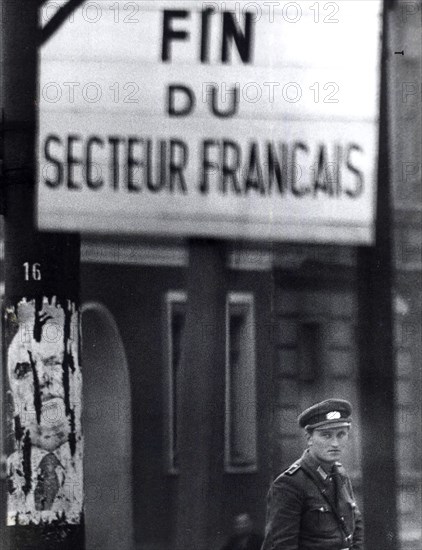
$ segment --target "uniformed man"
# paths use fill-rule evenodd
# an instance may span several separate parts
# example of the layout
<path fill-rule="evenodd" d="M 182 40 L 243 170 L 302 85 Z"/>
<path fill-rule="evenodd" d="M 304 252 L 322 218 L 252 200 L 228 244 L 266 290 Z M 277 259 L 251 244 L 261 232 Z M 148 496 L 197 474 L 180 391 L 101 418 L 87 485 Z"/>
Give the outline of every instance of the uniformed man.
<path fill-rule="evenodd" d="M 308 447 L 301 458 L 275 479 L 268 494 L 266 531 L 262 550 L 363 550 L 363 529 L 361 515 L 356 505 L 350 480 L 339 460 L 347 446 L 351 422 L 352 409 L 349 402 L 341 399 L 328 399 L 307 409 L 298 417 L 299 425 L 306 430 Z"/>

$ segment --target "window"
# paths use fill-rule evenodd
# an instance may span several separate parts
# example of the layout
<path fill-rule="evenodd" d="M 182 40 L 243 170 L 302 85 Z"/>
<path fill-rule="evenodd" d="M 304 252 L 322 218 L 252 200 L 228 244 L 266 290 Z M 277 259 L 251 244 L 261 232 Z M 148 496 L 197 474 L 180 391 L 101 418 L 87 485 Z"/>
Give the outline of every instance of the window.
<path fill-rule="evenodd" d="M 253 295 L 241 293 L 230 293 L 227 298 L 226 305 L 226 382 L 225 441 L 225 471 L 233 473 L 237 472 L 242 473 L 256 471 L 257 467 L 256 387 L 255 332 Z"/>
<path fill-rule="evenodd" d="M 321 323 L 314 321 L 301 322 L 299 329 L 298 349 L 299 353 L 299 376 L 301 381 L 310 383 L 323 377 L 322 360 L 321 356 L 323 344 L 322 337 L 322 330 Z"/>
<path fill-rule="evenodd" d="M 180 369 L 183 330 L 185 321 L 185 312 L 187 297 L 185 292 L 168 292 L 166 296 L 165 305 L 165 323 L 166 329 L 165 334 L 166 368 L 167 379 L 165 386 L 165 403 L 166 425 L 165 433 L 166 465 L 166 469 L 168 473 L 177 473 L 178 466 L 177 445 L 177 434 L 178 430 L 177 421 L 177 382 Z"/>
<path fill-rule="evenodd" d="M 225 443 L 224 456 L 225 470 L 230 473 L 244 473 L 257 471 L 256 393 L 254 304 L 252 294 L 238 293 L 229 293 L 226 302 L 226 333 L 225 348 L 226 352 L 225 417 Z M 177 407 L 177 391 L 180 368 L 187 296 L 185 292 L 170 291 L 165 296 L 165 362 L 166 366 L 165 409 L 166 422 L 165 427 L 166 471 L 171 474 L 177 474 L 178 468 L 177 436 L 178 432 Z"/>

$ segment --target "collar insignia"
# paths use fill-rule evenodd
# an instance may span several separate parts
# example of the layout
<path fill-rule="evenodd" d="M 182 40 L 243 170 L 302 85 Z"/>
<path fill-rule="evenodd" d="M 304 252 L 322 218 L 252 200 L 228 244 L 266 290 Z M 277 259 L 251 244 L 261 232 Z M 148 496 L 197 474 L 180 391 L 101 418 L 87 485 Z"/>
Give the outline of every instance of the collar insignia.
<path fill-rule="evenodd" d="M 321 466 L 318 466 L 317 471 L 320 476 L 321 476 L 324 481 L 327 479 L 328 475 Z"/>

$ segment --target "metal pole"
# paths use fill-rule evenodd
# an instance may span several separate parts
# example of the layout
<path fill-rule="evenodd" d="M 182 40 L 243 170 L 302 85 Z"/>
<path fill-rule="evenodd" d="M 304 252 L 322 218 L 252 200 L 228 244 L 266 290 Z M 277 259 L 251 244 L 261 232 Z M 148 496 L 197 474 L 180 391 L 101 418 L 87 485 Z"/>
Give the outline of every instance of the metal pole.
<path fill-rule="evenodd" d="M 5 297 L 3 307 L 3 378 L 8 387 L 5 421 L 7 466 L 7 517 L 1 519 L 10 550 L 84 549 L 83 511 L 81 409 L 81 384 L 79 326 L 79 236 L 41 233 L 34 228 L 34 193 L 36 174 L 35 150 L 37 90 L 37 46 L 39 42 L 38 17 L 39 0 L 3 0 L 4 91 L 4 165 L 6 182 L 5 243 Z"/>
<path fill-rule="evenodd" d="M 396 493 L 397 489 L 397 479 L 395 455 L 395 376 L 393 346 L 392 287 L 392 233 L 389 155 L 390 151 L 389 128 L 387 57 L 388 53 L 388 8 L 386 0 L 384 4 L 381 70 L 381 78 L 377 208 L 376 227 L 376 242 L 374 247 L 359 249 L 358 256 L 359 299 L 359 380 L 362 432 L 363 505 L 365 526 L 365 549 L 370 550 L 398 550 Z"/>

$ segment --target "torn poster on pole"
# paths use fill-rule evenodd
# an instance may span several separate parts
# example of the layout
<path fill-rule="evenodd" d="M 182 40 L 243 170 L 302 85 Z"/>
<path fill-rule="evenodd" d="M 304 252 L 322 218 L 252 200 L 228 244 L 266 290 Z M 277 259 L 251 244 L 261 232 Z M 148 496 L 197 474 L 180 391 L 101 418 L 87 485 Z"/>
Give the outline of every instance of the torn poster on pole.
<path fill-rule="evenodd" d="M 6 311 L 8 331 L 7 366 L 10 400 L 9 404 L 13 411 L 13 424 L 10 428 L 9 446 L 11 450 L 7 459 L 8 525 L 71 524 L 77 524 L 81 521 L 83 500 L 82 485 L 82 446 L 81 423 L 81 371 L 79 362 L 78 311 L 69 300 L 61 304 L 54 297 L 50 300 L 23 300 Z"/>

